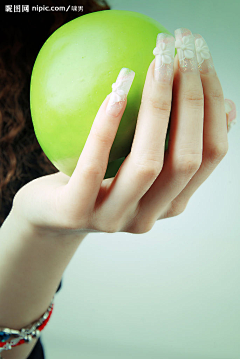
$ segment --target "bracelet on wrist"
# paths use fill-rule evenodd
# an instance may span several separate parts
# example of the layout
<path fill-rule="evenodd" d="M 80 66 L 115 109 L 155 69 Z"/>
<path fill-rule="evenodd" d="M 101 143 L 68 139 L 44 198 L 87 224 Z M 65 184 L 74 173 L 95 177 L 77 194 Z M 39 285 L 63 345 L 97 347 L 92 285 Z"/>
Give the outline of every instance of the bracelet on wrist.
<path fill-rule="evenodd" d="M 26 327 L 19 330 L 4 327 L 0 327 L 0 359 L 1 359 L 1 352 L 4 350 L 9 350 L 17 346 L 22 344 L 31 342 L 33 338 L 40 338 L 40 332 L 44 329 L 48 322 L 52 314 L 53 309 L 54 305 L 54 297 L 46 312 L 42 316 L 41 318 Z"/>

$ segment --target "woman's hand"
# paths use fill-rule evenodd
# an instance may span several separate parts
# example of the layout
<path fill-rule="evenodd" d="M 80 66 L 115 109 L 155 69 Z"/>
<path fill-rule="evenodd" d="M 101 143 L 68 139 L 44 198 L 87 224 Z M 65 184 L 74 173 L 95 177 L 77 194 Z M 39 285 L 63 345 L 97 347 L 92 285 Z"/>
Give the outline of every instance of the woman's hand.
<path fill-rule="evenodd" d="M 214 170 L 228 151 L 228 140 L 224 97 L 220 82 L 214 69 L 211 56 L 203 39 L 198 35 L 194 37 L 188 29 L 179 29 L 175 31 L 175 38 L 168 35 L 159 34 L 154 52 L 156 57 L 149 66 L 138 116 L 136 129 L 131 151 L 122 164 L 115 178 L 103 180 L 107 168 L 109 155 L 122 116 L 126 105 L 126 95 L 131 85 L 134 75 L 132 71 L 122 71 L 124 78 L 118 80 L 113 87 L 113 93 L 107 96 L 99 109 L 76 167 L 71 177 L 60 172 L 33 180 L 18 191 L 14 199 L 13 208 L 36 228 L 56 232 L 60 231 L 85 233 L 94 232 L 113 232 L 145 233 L 151 230 L 156 220 L 171 217 L 182 213 L 192 195 Z M 164 154 L 164 148 L 170 113 L 171 117 L 170 137 L 168 149 Z M 175 45 L 178 52 L 174 61 Z M 113 100 L 115 105 L 107 104 Z M 159 67 L 162 62 L 163 67 Z"/>

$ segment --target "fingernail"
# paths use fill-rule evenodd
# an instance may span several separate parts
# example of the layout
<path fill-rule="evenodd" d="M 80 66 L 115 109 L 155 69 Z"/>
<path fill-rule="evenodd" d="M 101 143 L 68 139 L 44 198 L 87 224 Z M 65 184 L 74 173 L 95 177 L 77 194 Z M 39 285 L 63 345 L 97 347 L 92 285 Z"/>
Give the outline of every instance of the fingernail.
<path fill-rule="evenodd" d="M 233 125 L 236 124 L 236 106 L 234 102 L 232 100 L 228 99 L 224 99 L 225 110 L 226 114 L 227 124 L 227 128 L 228 132 L 229 132 Z"/>
<path fill-rule="evenodd" d="M 173 77 L 174 60 L 175 52 L 175 41 L 174 37 L 168 34 L 162 33 L 157 34 L 156 46 L 153 51 L 153 53 L 155 56 L 155 65 L 154 76 L 157 81 L 161 82 L 172 83 Z"/>
<path fill-rule="evenodd" d="M 197 58 L 198 66 L 199 71 L 204 74 L 209 73 L 214 73 L 216 72 L 214 66 L 211 54 L 208 46 L 204 38 L 199 34 L 194 34 L 196 54 Z"/>
<path fill-rule="evenodd" d="M 112 84 L 112 90 L 108 104 L 106 109 L 106 113 L 111 115 L 114 116 L 118 116 L 121 111 L 123 107 L 132 83 L 135 75 L 135 72 L 127 68 L 122 68 L 117 78 L 116 82 Z"/>
<path fill-rule="evenodd" d="M 194 37 L 189 29 L 184 28 L 180 28 L 174 31 L 176 40 L 175 42 L 175 46 L 177 49 L 180 70 L 185 73 L 186 72 L 199 72 L 198 67 L 198 65 L 196 55 L 195 42 Z"/>

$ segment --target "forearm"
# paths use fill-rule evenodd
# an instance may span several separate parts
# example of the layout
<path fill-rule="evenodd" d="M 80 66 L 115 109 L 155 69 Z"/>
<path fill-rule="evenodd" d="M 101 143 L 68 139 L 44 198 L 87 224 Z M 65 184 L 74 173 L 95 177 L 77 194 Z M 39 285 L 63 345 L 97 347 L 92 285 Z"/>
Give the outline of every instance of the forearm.
<path fill-rule="evenodd" d="M 37 232 L 26 222 L 24 222 L 17 217 L 16 213 L 12 210 L 4 222 L 0 230 L 0 327 L 8 327 L 14 329 L 20 329 L 39 319 L 47 309 L 58 287 L 64 272 L 66 268 L 78 247 L 86 235 L 75 234 L 55 236 L 44 234 L 41 235 Z M 15 358 L 23 359 L 27 357 L 29 344 L 23 344 L 9 351 L 2 351 L 3 358 L 10 358 L 11 352 L 15 351 Z M 18 356 L 16 351 L 24 351 L 24 346 L 27 355 L 22 354 Z"/>

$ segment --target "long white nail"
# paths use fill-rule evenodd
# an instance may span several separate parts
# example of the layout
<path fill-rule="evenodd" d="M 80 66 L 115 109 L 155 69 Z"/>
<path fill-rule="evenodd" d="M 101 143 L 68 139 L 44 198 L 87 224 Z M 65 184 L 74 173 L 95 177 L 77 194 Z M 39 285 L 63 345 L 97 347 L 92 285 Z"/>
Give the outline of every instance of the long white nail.
<path fill-rule="evenodd" d="M 153 53 L 155 56 L 155 65 L 154 76 L 157 81 L 162 82 L 172 83 L 173 77 L 174 62 L 175 50 L 175 38 L 172 36 L 168 34 L 162 33 L 157 34 L 156 46 L 153 51 Z"/>
<path fill-rule="evenodd" d="M 185 73 L 186 72 L 194 72 L 198 73 L 199 72 L 196 54 L 195 43 L 194 37 L 189 29 L 183 28 L 179 28 L 174 31 L 176 40 L 175 43 L 175 47 L 177 48 L 180 70 Z"/>
<path fill-rule="evenodd" d="M 211 54 L 208 46 L 204 38 L 199 34 L 193 34 L 195 41 L 196 54 L 197 56 L 198 66 L 200 73 L 205 74 L 212 73 L 216 73 L 213 62 Z"/>
<path fill-rule="evenodd" d="M 118 116 L 121 111 L 123 107 L 134 78 L 135 74 L 135 72 L 127 68 L 122 68 L 117 78 L 116 82 L 112 84 L 112 92 L 106 109 L 106 113 L 107 113 L 114 116 Z"/>

